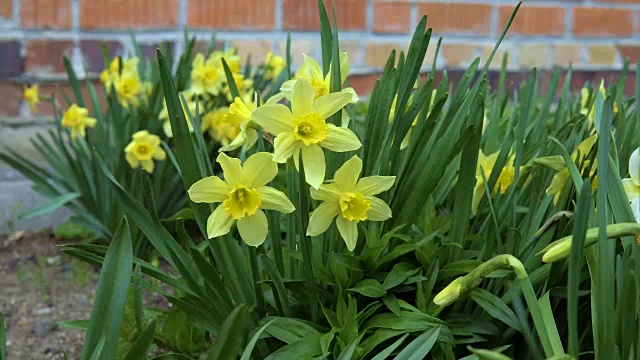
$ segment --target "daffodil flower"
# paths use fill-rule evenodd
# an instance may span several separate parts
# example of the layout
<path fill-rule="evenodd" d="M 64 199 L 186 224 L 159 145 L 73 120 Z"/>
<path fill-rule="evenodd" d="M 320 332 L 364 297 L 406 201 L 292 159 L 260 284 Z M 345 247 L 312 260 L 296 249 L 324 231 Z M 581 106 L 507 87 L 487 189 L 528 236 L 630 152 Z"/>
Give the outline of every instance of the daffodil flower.
<path fill-rule="evenodd" d="M 220 67 L 217 62 L 216 56 L 212 54 L 209 58 L 205 60 L 204 55 L 200 53 L 197 53 L 192 63 L 191 78 L 191 90 L 197 94 L 205 94 L 218 95 L 219 93 L 224 75 L 224 73 L 220 71 Z"/>
<path fill-rule="evenodd" d="M 139 57 L 132 57 L 124 60 L 121 56 L 113 58 L 108 67 L 103 70 L 100 75 L 100 80 L 107 89 L 111 88 L 114 78 L 121 75 L 126 74 L 138 74 Z"/>
<path fill-rule="evenodd" d="M 140 80 L 138 73 L 127 72 L 113 77 L 113 84 L 120 103 L 125 109 L 131 106 L 135 107 L 139 105 L 139 97 L 145 90 Z"/>
<path fill-rule="evenodd" d="M 274 80 L 279 76 L 286 66 L 286 61 L 281 57 L 276 55 L 269 51 L 265 57 L 264 66 L 265 68 L 263 77 L 267 80 Z"/>
<path fill-rule="evenodd" d="M 190 120 L 189 113 L 193 116 L 195 116 L 196 110 L 196 101 L 193 101 L 194 91 L 185 91 L 182 93 L 186 102 L 186 107 L 184 101 L 182 100 L 182 96 L 179 96 L 183 111 L 185 119 L 186 119 L 188 128 L 190 132 L 193 132 L 193 128 L 192 124 Z M 173 136 L 170 119 L 166 102 L 166 98 L 163 104 L 163 108 L 160 113 L 158 117 L 159 120 L 163 121 L 163 130 L 165 134 L 168 138 L 172 138 Z"/>
<path fill-rule="evenodd" d="M 203 131 L 208 130 L 209 135 L 216 141 L 224 146 L 229 145 L 233 140 L 237 138 L 240 132 L 240 127 L 241 119 L 231 114 L 228 107 L 222 107 L 213 110 L 205 115 L 202 119 L 201 127 Z"/>
<path fill-rule="evenodd" d="M 161 141 L 157 135 L 151 134 L 146 130 L 142 130 L 132 134 L 132 140 L 124 149 L 126 160 L 132 168 L 136 168 L 140 166 L 149 173 L 152 173 L 155 165 L 154 160 L 166 160 L 166 154 L 160 145 Z"/>
<path fill-rule="evenodd" d="M 592 103 L 590 108 L 588 107 L 589 103 L 590 93 L 588 88 L 582 88 L 581 93 L 581 106 L 580 113 L 587 116 L 589 124 L 593 124 L 594 120 L 595 98 L 590 100 Z M 601 80 L 599 85 L 598 90 L 602 95 L 605 100 L 608 94 L 604 85 L 604 80 Z M 617 103 L 613 101 L 613 113 L 614 115 L 618 113 Z"/>
<path fill-rule="evenodd" d="M 231 142 L 220 148 L 220 151 L 231 151 L 237 149 L 242 146 L 244 146 L 245 150 L 251 148 L 256 142 L 258 138 L 257 124 L 252 121 L 252 111 L 257 108 L 255 102 L 245 102 L 240 97 L 236 97 L 233 103 L 229 107 L 228 114 L 238 120 L 239 126 L 239 131 Z"/>
<path fill-rule="evenodd" d="M 482 174 L 484 171 L 484 175 L 487 180 L 492 172 L 500 152 L 496 152 L 488 156 L 486 155 L 480 150 L 476 172 L 476 181 L 472 201 L 472 215 L 476 216 L 481 199 L 482 199 L 486 193 L 484 179 Z M 510 157 L 505 164 L 502 169 L 495 185 L 493 192 L 505 193 L 513 182 L 515 177 L 515 168 L 513 165 L 513 157 Z"/>
<path fill-rule="evenodd" d="M 336 171 L 333 183 L 319 185 L 319 190 L 311 189 L 311 197 L 322 202 L 311 215 L 306 235 L 315 236 L 326 232 L 335 217 L 337 227 L 341 236 L 345 242 L 349 251 L 353 251 L 356 246 L 358 235 L 357 223 L 364 220 L 377 221 L 385 221 L 392 216 L 391 209 L 384 201 L 374 196 L 390 189 L 394 184 L 395 176 L 375 176 L 359 178 L 362 170 L 362 161 L 358 156 L 353 156 Z"/>
<path fill-rule="evenodd" d="M 570 173 L 562 157 L 558 155 L 554 156 L 551 156 L 539 158 L 534 160 L 535 163 L 544 166 L 548 167 L 556 171 L 556 172 L 549 186 L 546 190 L 546 195 L 554 195 L 554 205 L 558 202 L 566 185 L 570 178 Z M 586 158 L 597 140 L 597 135 L 593 135 L 580 143 L 574 151 L 572 152 L 571 157 L 577 165 L 582 167 L 581 171 L 591 164 Z M 592 189 L 597 188 L 597 176 L 595 175 L 597 167 L 597 159 L 591 168 L 590 175 L 594 179 L 592 183 Z"/>
<path fill-rule="evenodd" d="M 272 154 L 264 152 L 258 152 L 247 159 L 242 167 L 240 159 L 228 157 L 225 153 L 220 153 L 217 159 L 223 170 L 224 180 L 215 176 L 207 177 L 193 184 L 188 191 L 191 201 L 198 203 L 220 203 L 209 217 L 207 223 L 207 231 L 209 239 L 229 233 L 233 224 L 237 222 L 237 229 L 244 242 L 251 246 L 259 246 L 265 241 L 268 230 L 268 224 L 266 216 L 263 210 L 274 210 L 285 213 L 291 213 L 296 209 L 284 193 L 266 185 L 277 175 L 278 167 L 272 158 Z"/>
<path fill-rule="evenodd" d="M 37 112 L 37 105 L 38 105 L 40 101 L 39 94 L 39 86 L 37 84 L 30 86 L 25 86 L 23 94 L 23 98 L 27 103 L 30 107 L 33 112 Z"/>
<path fill-rule="evenodd" d="M 626 178 L 622 180 L 624 187 L 626 193 L 630 202 L 636 221 L 640 223 L 640 148 L 637 148 L 632 154 L 629 161 L 629 168 L 630 178 Z"/>
<path fill-rule="evenodd" d="M 274 142 L 274 161 L 284 163 L 292 156 L 297 169 L 300 152 L 302 156 L 306 182 L 317 190 L 324 179 L 326 167 L 323 148 L 337 152 L 353 151 L 361 147 L 361 143 L 351 130 L 331 124 L 327 124 L 326 119 L 343 108 L 351 99 L 350 95 L 345 93 L 332 93 L 316 98 L 313 88 L 306 79 L 298 79 L 292 92 L 291 109 L 281 104 L 266 104 L 253 111 L 253 119 L 266 131 L 276 135 Z"/>
<path fill-rule="evenodd" d="M 94 128 L 96 124 L 96 119 L 88 116 L 88 111 L 86 108 L 80 107 L 76 104 L 72 104 L 65 112 L 62 117 L 61 123 L 63 127 L 69 128 L 71 131 L 71 137 L 74 141 L 78 136 L 86 137 L 86 127 Z"/>

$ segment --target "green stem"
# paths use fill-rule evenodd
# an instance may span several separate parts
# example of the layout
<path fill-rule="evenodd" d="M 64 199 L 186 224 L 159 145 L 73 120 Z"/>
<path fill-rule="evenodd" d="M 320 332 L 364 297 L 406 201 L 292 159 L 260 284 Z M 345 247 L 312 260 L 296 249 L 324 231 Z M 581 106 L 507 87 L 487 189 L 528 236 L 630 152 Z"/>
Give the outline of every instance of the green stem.
<path fill-rule="evenodd" d="M 300 153 L 299 166 L 299 197 L 298 210 L 300 214 L 299 218 L 300 240 L 300 246 L 303 258 L 304 275 L 308 284 L 308 289 L 312 298 L 311 309 L 311 313 L 312 321 L 316 322 L 318 320 L 317 291 L 314 279 L 312 246 L 310 237 L 306 236 L 306 230 L 308 226 L 309 216 L 309 202 L 307 196 L 307 186 L 303 169 L 303 160 Z"/>
<path fill-rule="evenodd" d="M 254 290 L 256 302 L 256 309 L 259 317 L 264 317 L 266 313 L 265 314 L 265 309 L 263 293 L 261 288 L 260 277 L 260 273 L 257 259 L 256 248 L 252 246 L 248 246 L 249 259 L 250 263 L 250 268 L 253 280 L 254 286 Z"/>
<path fill-rule="evenodd" d="M 287 215 L 287 245 L 289 250 L 289 254 L 294 254 L 297 250 L 296 233 L 297 235 L 296 226 L 297 228 L 296 219 L 296 212 Z M 297 196 L 297 186 L 295 174 L 295 169 L 291 159 L 287 164 L 287 190 L 289 199 L 295 199 Z M 294 278 L 296 274 L 296 259 L 290 255 L 288 259 L 289 269 L 288 277 Z"/>

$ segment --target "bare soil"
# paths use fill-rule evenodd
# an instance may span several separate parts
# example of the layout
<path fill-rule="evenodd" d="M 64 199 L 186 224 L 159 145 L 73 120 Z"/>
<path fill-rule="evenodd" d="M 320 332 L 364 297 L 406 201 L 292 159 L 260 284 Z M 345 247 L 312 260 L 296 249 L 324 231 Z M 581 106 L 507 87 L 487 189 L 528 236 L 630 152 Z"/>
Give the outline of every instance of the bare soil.
<path fill-rule="evenodd" d="M 89 319 L 98 277 L 97 269 L 63 254 L 55 249 L 55 245 L 62 243 L 47 233 L 31 235 L 22 233 L 18 233 L 8 236 L 0 235 L 0 312 L 4 313 L 7 332 L 7 360 L 52 359 L 63 359 L 65 351 L 68 359 L 80 359 L 84 337 L 84 332 L 59 326 L 56 322 L 63 321 Z"/>

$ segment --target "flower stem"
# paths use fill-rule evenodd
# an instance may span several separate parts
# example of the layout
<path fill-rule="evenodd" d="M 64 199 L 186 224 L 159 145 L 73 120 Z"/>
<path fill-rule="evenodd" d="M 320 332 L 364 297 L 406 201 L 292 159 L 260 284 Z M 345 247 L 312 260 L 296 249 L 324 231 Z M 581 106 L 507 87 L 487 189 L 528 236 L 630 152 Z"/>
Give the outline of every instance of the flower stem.
<path fill-rule="evenodd" d="M 306 236 L 306 230 L 308 226 L 309 216 L 309 202 L 307 196 L 307 186 L 303 169 L 303 160 L 300 153 L 299 166 L 299 197 L 298 210 L 300 214 L 299 218 L 300 240 L 300 248 L 302 253 L 303 259 L 304 275 L 308 284 L 308 289 L 312 298 L 311 309 L 311 317 L 314 322 L 318 320 L 317 293 L 313 270 L 313 258 L 311 241 L 310 237 Z"/>
<path fill-rule="evenodd" d="M 259 267 L 257 259 L 256 248 L 252 246 L 248 246 L 250 268 L 254 284 L 254 290 L 256 302 L 256 308 L 257 312 L 260 317 L 265 317 L 265 309 L 263 293 L 261 288 Z"/>

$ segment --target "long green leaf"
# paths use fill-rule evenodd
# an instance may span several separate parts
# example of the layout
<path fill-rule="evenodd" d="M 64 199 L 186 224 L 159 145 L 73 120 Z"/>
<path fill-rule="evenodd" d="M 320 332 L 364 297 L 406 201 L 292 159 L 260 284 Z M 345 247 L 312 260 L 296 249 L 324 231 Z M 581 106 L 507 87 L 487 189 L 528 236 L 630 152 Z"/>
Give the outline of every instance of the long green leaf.
<path fill-rule="evenodd" d="M 243 304 L 237 306 L 225 320 L 222 325 L 212 351 L 209 353 L 208 360 L 224 360 L 234 358 L 236 358 L 238 353 L 240 352 L 244 343 L 247 313 L 246 306 Z"/>

